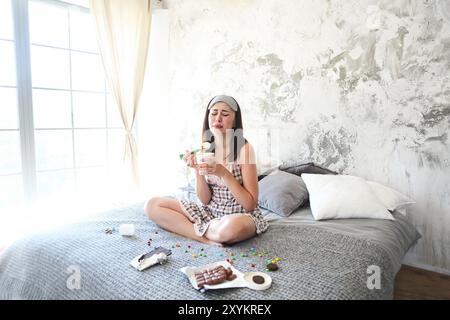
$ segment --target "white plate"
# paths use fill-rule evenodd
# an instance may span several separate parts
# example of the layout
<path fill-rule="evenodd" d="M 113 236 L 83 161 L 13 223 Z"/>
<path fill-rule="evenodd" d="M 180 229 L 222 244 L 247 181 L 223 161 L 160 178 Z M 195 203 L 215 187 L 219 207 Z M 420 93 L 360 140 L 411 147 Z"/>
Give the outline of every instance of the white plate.
<path fill-rule="evenodd" d="M 227 261 L 222 261 L 199 267 L 184 267 L 180 269 L 188 278 L 191 284 L 197 290 L 201 289 L 197 285 L 195 277 L 195 273 L 201 272 L 207 269 L 210 269 L 218 266 L 222 266 L 226 269 L 230 268 L 236 276 L 235 280 L 230 281 L 226 281 L 219 284 L 213 285 L 205 285 L 204 290 L 213 289 L 238 288 L 242 287 L 246 287 L 255 290 L 266 290 L 271 286 L 272 280 L 270 276 L 264 273 L 260 272 L 249 272 L 244 274 L 235 268 Z M 263 284 L 257 284 L 251 279 L 256 275 L 262 276 L 265 280 Z"/>

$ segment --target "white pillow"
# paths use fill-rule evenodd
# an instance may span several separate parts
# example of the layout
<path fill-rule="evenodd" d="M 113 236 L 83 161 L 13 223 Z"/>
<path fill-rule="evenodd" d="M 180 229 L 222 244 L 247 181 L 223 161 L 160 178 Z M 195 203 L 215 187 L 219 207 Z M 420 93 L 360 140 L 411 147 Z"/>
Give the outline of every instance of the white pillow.
<path fill-rule="evenodd" d="M 387 209 L 392 211 L 396 210 L 401 213 L 405 215 L 406 214 L 405 210 L 407 205 L 416 203 L 415 201 L 403 194 L 393 189 L 373 181 L 367 181 L 373 191 L 379 200 L 384 204 Z"/>
<path fill-rule="evenodd" d="M 309 193 L 311 210 L 315 220 L 335 219 L 356 218 L 386 219 L 391 220 L 395 220 L 394 218 L 373 192 L 370 186 L 363 178 L 347 175 L 331 175 L 309 174 L 302 174 L 301 176 L 307 187 Z"/>

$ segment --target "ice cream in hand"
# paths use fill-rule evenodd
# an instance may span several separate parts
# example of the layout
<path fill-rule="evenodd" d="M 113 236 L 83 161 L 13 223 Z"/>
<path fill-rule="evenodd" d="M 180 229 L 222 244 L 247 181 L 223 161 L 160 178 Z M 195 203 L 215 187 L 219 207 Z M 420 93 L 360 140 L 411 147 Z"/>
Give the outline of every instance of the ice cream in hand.
<path fill-rule="evenodd" d="M 191 154 L 194 154 L 200 151 L 204 152 L 209 149 L 211 145 L 210 142 L 204 141 L 206 142 L 203 142 L 200 149 L 195 149 L 191 151 Z M 181 160 L 182 160 L 184 156 L 184 152 L 183 154 L 179 154 L 180 161 Z"/>

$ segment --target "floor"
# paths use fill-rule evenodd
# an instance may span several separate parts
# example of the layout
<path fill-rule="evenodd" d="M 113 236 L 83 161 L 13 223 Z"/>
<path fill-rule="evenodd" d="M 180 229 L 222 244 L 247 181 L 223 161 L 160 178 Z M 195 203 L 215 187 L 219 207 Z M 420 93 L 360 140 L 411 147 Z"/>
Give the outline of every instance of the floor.
<path fill-rule="evenodd" d="M 450 300 L 450 276 L 434 272 L 403 265 L 396 277 L 394 291 L 394 300 Z"/>

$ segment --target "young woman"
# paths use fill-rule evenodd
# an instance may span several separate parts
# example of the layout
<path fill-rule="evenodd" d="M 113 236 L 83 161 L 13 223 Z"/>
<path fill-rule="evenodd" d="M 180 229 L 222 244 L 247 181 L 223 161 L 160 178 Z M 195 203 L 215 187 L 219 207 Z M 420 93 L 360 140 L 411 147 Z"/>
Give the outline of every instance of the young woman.
<path fill-rule="evenodd" d="M 250 238 L 267 230 L 269 224 L 264 219 L 258 206 L 258 186 L 257 171 L 254 151 L 251 145 L 243 136 L 243 127 L 240 106 L 234 98 L 224 95 L 213 97 L 206 109 L 203 126 L 203 141 L 211 142 L 210 151 L 215 153 L 215 164 L 202 163 L 197 165 L 194 154 L 190 154 L 187 150 L 184 159 L 189 167 L 196 170 L 196 192 L 201 204 L 184 200 L 171 199 L 158 197 L 149 199 L 145 206 L 145 210 L 150 219 L 162 228 L 203 243 L 219 245 L 236 243 Z M 207 174 L 202 176 L 199 171 Z"/>

